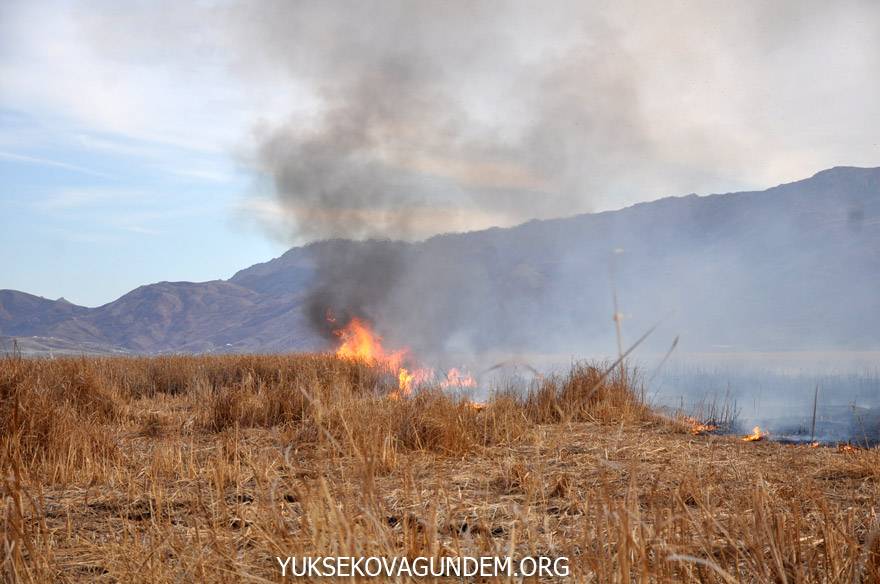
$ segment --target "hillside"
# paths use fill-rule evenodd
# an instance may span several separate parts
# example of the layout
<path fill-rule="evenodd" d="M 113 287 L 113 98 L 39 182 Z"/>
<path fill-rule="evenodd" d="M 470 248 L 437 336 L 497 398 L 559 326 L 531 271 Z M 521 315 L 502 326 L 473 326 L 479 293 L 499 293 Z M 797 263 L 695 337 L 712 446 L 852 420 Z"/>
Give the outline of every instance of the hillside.
<path fill-rule="evenodd" d="M 271 261 L 244 269 L 228 280 L 199 283 L 163 282 L 141 287 L 104 306 L 91 309 L 11 291 L 0 291 L 0 335 L 43 347 L 84 346 L 141 353 L 281 351 L 324 347 L 324 339 L 309 326 L 307 301 L 315 276 L 315 260 L 362 268 L 351 273 L 351 286 L 356 291 L 378 251 L 392 249 L 400 266 L 380 300 L 364 303 L 363 309 L 391 342 L 410 345 L 424 354 L 499 350 L 570 351 L 608 345 L 610 338 L 612 272 L 627 333 L 633 337 L 665 315 L 663 343 L 677 333 L 693 349 L 773 350 L 880 347 L 880 174 L 880 170 L 842 167 L 821 172 L 808 179 L 761 191 L 667 198 L 614 211 L 527 223 L 516 227 L 438 236 L 417 244 L 323 242 L 293 249 Z"/>

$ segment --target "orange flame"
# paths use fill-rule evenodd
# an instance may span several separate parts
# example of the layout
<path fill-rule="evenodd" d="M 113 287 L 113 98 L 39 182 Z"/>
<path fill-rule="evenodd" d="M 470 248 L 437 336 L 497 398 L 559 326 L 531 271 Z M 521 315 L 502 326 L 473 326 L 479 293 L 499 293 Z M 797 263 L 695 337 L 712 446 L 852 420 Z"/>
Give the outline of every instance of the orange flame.
<path fill-rule="evenodd" d="M 741 438 L 742 441 L 747 442 L 753 442 L 760 441 L 766 438 L 770 434 L 767 432 L 763 432 L 758 425 L 753 428 L 752 433 L 748 435 Z"/>
<path fill-rule="evenodd" d="M 342 341 L 336 352 L 337 357 L 362 361 L 395 371 L 399 369 L 407 351 L 403 350 L 388 353 L 382 345 L 381 337 L 372 332 L 366 323 L 357 318 L 353 318 L 345 327 L 334 332 Z"/>
<path fill-rule="evenodd" d="M 401 393 L 404 395 L 410 395 L 412 391 L 412 386 L 414 378 L 414 375 L 409 372 L 406 368 L 401 368 L 398 373 L 398 390 L 390 394 L 391 399 L 398 399 Z"/>
<path fill-rule="evenodd" d="M 684 416 L 684 422 L 688 425 L 690 433 L 695 436 L 703 435 L 717 430 L 719 428 L 715 425 L 709 424 L 701 422 L 695 418 L 688 416 Z"/>
<path fill-rule="evenodd" d="M 383 347 L 381 337 L 372 331 L 368 324 L 357 318 L 353 318 L 346 326 L 334 332 L 341 342 L 335 353 L 337 357 L 360 361 L 380 368 L 396 375 L 398 383 L 398 388 L 387 396 L 393 400 L 410 395 L 415 387 L 431 382 L 435 377 L 434 370 L 429 368 L 410 368 L 402 366 L 409 353 L 408 349 L 389 351 Z M 476 381 L 472 376 L 454 368 L 447 372 L 446 379 L 440 382 L 440 388 L 457 387 L 476 387 Z M 336 322 L 332 315 L 328 315 L 328 322 Z"/>
<path fill-rule="evenodd" d="M 471 375 L 456 368 L 450 368 L 447 373 L 446 379 L 440 382 L 440 388 L 456 387 L 460 388 L 469 387 L 476 387 L 477 384 L 475 379 Z"/>
<path fill-rule="evenodd" d="M 388 395 L 391 399 L 397 399 L 401 396 L 407 396 L 412 394 L 413 388 L 430 380 L 433 376 L 433 370 L 424 368 L 419 368 L 411 371 L 406 368 L 400 368 L 398 375 L 398 390 Z"/>

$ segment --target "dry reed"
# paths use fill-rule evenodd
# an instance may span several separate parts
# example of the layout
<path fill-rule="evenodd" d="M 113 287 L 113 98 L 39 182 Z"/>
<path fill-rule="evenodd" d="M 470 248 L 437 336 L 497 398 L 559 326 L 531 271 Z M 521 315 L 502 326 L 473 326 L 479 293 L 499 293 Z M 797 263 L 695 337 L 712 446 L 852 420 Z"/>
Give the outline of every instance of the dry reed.
<path fill-rule="evenodd" d="M 372 367 L 323 355 L 27 360 L 11 356 L 0 360 L 0 446 L 3 578 L 23 582 L 218 582 L 279 580 L 275 555 L 546 555 L 570 557 L 575 580 L 595 582 L 880 582 L 880 548 L 875 503 L 880 492 L 880 453 L 876 450 L 841 451 L 691 435 L 685 426 L 655 416 L 639 398 L 634 373 L 618 368 L 603 380 L 601 367 L 580 364 L 567 375 L 540 380 L 528 393 L 498 392 L 482 408 L 431 387 L 407 399 L 388 399 L 391 378 Z"/>

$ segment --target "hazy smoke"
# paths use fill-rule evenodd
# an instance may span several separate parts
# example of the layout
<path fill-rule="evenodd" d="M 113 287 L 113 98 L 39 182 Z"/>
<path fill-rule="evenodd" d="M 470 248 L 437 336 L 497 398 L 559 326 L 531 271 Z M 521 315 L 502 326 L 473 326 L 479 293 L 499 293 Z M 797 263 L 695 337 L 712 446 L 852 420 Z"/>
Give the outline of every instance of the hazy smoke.
<path fill-rule="evenodd" d="M 687 67 L 711 77 L 715 70 L 701 60 L 701 50 L 719 48 L 686 30 L 678 36 L 663 27 L 680 16 L 680 29 L 707 17 L 697 9 L 677 6 L 653 14 L 636 6 L 603 3 L 555 5 L 553 11 L 540 10 L 534 3 L 414 2 L 348 3 L 278 2 L 240 22 L 244 62 L 272 62 L 312 92 L 313 106 L 292 116 L 287 124 L 263 126 L 258 133 L 257 164 L 272 178 L 276 194 L 289 220 L 293 240 L 315 240 L 331 238 L 413 240 L 435 233 L 589 211 L 596 196 L 626 192 L 655 195 L 717 181 L 718 173 L 735 172 L 748 165 L 753 139 L 747 130 L 724 131 L 724 151 L 717 149 L 719 128 L 714 120 L 729 113 L 721 103 L 677 103 L 675 92 L 696 80 Z M 445 257 L 429 263 L 430 254 L 421 254 L 418 265 L 409 264 L 405 245 L 337 246 L 316 247 L 316 282 L 308 304 L 313 323 L 322 323 L 327 311 L 376 319 L 392 331 L 404 321 L 416 329 L 421 313 L 443 311 L 449 318 L 434 318 L 431 333 L 443 342 L 460 335 L 477 308 L 463 305 L 483 300 L 455 298 L 453 281 L 461 276 Z M 747 42 L 729 52 L 778 50 L 814 34 L 819 17 L 793 5 L 765 10 L 756 5 L 727 14 L 737 25 L 718 42 L 730 41 L 738 32 Z M 479 329 L 465 335 L 472 342 L 511 333 L 509 326 L 494 330 L 514 312 L 520 319 L 529 309 L 528 298 L 546 295 L 547 273 L 535 276 L 517 300 L 486 308 Z M 509 275 L 486 267 L 468 275 L 471 286 L 492 288 Z M 660 43 L 681 64 L 652 60 Z M 749 27 L 765 18 L 770 24 L 759 34 Z M 437 322 L 448 322 L 450 330 L 437 330 Z M 671 125 L 666 119 L 673 110 L 678 117 Z"/>
<path fill-rule="evenodd" d="M 574 21 L 541 18 L 523 5 L 502 12 L 490 4 L 456 2 L 432 3 L 351 4 L 348 11 L 326 3 L 303 3 L 269 12 L 252 34 L 261 38 L 263 50 L 278 57 L 301 80 L 317 75 L 317 115 L 297 118 L 282 126 L 264 127 L 259 135 L 258 164 L 273 178 L 280 201 L 290 213 L 296 235 L 302 239 L 334 237 L 412 239 L 444 231 L 590 210 L 591 193 L 641 183 L 632 177 L 632 162 L 640 158 L 647 167 L 657 158 L 652 131 L 640 106 L 639 67 L 600 12 L 590 16 L 574 11 Z M 538 18 L 530 28 L 523 28 L 530 18 Z"/>
<path fill-rule="evenodd" d="M 880 114 L 880 3 L 875 0 L 742 0 L 737 2 L 529 1 L 465 0 L 134 2 L 122 9 L 108 0 L 38 3 L 12 0 L 0 4 L 0 98 L 41 118 L 65 117 L 147 144 L 120 142 L 121 154 L 171 144 L 211 152 L 228 144 L 222 137 L 256 127 L 241 157 L 272 204 L 254 194 L 251 210 L 269 211 L 271 227 L 290 244 L 333 239 L 298 252 L 289 290 L 297 294 L 310 252 L 317 268 L 305 308 L 315 329 L 326 334 L 328 310 L 341 322 L 355 314 L 374 320 L 387 338 L 431 356 L 506 347 L 583 355 L 585 343 L 612 350 L 609 264 L 614 248 L 623 248 L 614 276 L 629 340 L 668 313 L 678 311 L 657 347 L 662 353 L 676 335 L 689 350 L 762 350 L 880 346 L 871 316 L 877 314 L 877 179 L 837 172 L 825 173 L 794 198 L 773 199 L 793 187 L 751 201 L 668 201 L 619 213 L 411 244 L 390 242 L 618 206 L 671 194 L 742 191 L 795 180 L 836 165 L 877 166 Z M 382 241 L 354 244 L 332 238 Z M 194 163 L 182 149 L 181 166 Z"/>
<path fill-rule="evenodd" d="M 579 15 L 574 25 L 561 19 L 543 19 L 530 31 L 527 23 L 536 16 L 527 5 L 500 12 L 495 5 L 465 2 L 353 4 L 346 10 L 320 2 L 279 6 L 252 31 L 268 50 L 300 77 L 318 76 L 319 115 L 308 122 L 295 119 L 283 126 L 264 128 L 259 136 L 258 163 L 273 178 L 275 190 L 297 237 L 310 240 L 338 237 L 412 239 L 438 232 L 590 210 L 590 192 L 611 187 L 629 172 L 633 158 L 654 159 L 649 131 L 639 107 L 638 70 L 602 16 Z M 401 246 L 321 247 L 316 259 L 318 281 L 308 302 L 312 323 L 321 323 L 327 311 L 377 318 L 386 299 L 402 297 L 398 288 L 407 273 L 444 287 L 450 282 L 437 282 L 431 267 L 407 266 Z M 437 306 L 448 304 L 435 286 L 425 292 Z M 535 47 L 530 36 L 537 35 L 545 43 Z M 472 282 L 488 275 L 468 274 Z M 407 312 L 398 301 L 395 311 Z"/>
<path fill-rule="evenodd" d="M 354 317 L 376 321 L 393 288 L 405 274 L 407 261 L 407 244 L 393 241 L 372 241 L 354 244 L 345 241 L 335 240 L 312 248 L 316 267 L 315 278 L 306 301 L 307 316 L 312 328 L 328 340 L 334 340 L 333 331 L 347 323 Z"/>
<path fill-rule="evenodd" d="M 880 3 L 869 1 L 821 2 L 817 0 L 714 2 L 561 1 L 549 7 L 535 2 L 267 0 L 258 4 L 237 1 L 165 5 L 135 3 L 120 12 L 105 0 L 85 1 L 88 6 L 71 9 L 81 34 L 102 57 L 96 67 L 112 92 L 117 76 L 141 80 L 141 73 L 175 71 L 184 87 L 198 77 L 219 82 L 202 87 L 211 124 L 240 127 L 243 120 L 263 119 L 244 157 L 278 196 L 272 205 L 253 197 L 290 244 L 328 238 L 419 239 L 438 233 L 488 227 L 612 207 L 671 194 L 741 190 L 797 179 L 835 165 L 877 165 L 877 140 L 870 124 L 880 113 Z M 476 299 L 447 298 L 439 288 L 422 283 L 455 281 L 455 266 L 409 266 L 409 255 L 382 258 L 383 274 L 357 274 L 366 261 L 362 250 L 344 258 L 321 252 L 313 306 L 333 304 L 368 310 L 374 318 L 418 320 L 428 293 L 457 315 L 474 313 L 461 306 Z M 178 100 L 186 113 L 198 110 L 187 93 L 162 84 L 142 102 L 161 111 Z M 528 294 L 552 297 L 560 276 L 550 268 L 528 276 L 529 268 L 505 266 L 534 286 Z M 530 307 L 524 297 L 485 309 L 503 320 Z M 508 282 L 509 273 L 490 268 L 467 272 L 476 282 Z M 472 323 L 448 324 L 456 339 Z M 73 65 L 89 51 L 74 51 L 66 62 Z M 52 42 L 55 29 L 36 27 Z"/>

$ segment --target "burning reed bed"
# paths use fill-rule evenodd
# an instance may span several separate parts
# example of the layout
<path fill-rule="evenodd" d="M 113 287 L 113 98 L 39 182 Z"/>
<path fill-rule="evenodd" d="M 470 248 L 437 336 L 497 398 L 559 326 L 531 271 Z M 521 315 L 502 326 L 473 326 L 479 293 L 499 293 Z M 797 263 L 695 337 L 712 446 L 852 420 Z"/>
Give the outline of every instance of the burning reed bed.
<path fill-rule="evenodd" d="M 880 532 L 874 508 L 880 489 L 880 454 L 877 450 L 812 448 L 692 434 L 686 425 L 657 417 L 641 401 L 633 373 L 618 369 L 605 378 L 600 367 L 580 365 L 566 375 L 537 381 L 527 392 L 500 391 L 479 405 L 436 387 L 393 399 L 394 378 L 361 362 L 320 355 L 29 360 L 11 357 L 0 360 L 0 456 L 2 500 L 3 576 L 9 581 L 199 582 L 276 581 L 280 576 L 275 556 L 353 556 L 544 555 L 569 557 L 574 579 L 591 582 L 867 582 L 880 580 Z"/>

